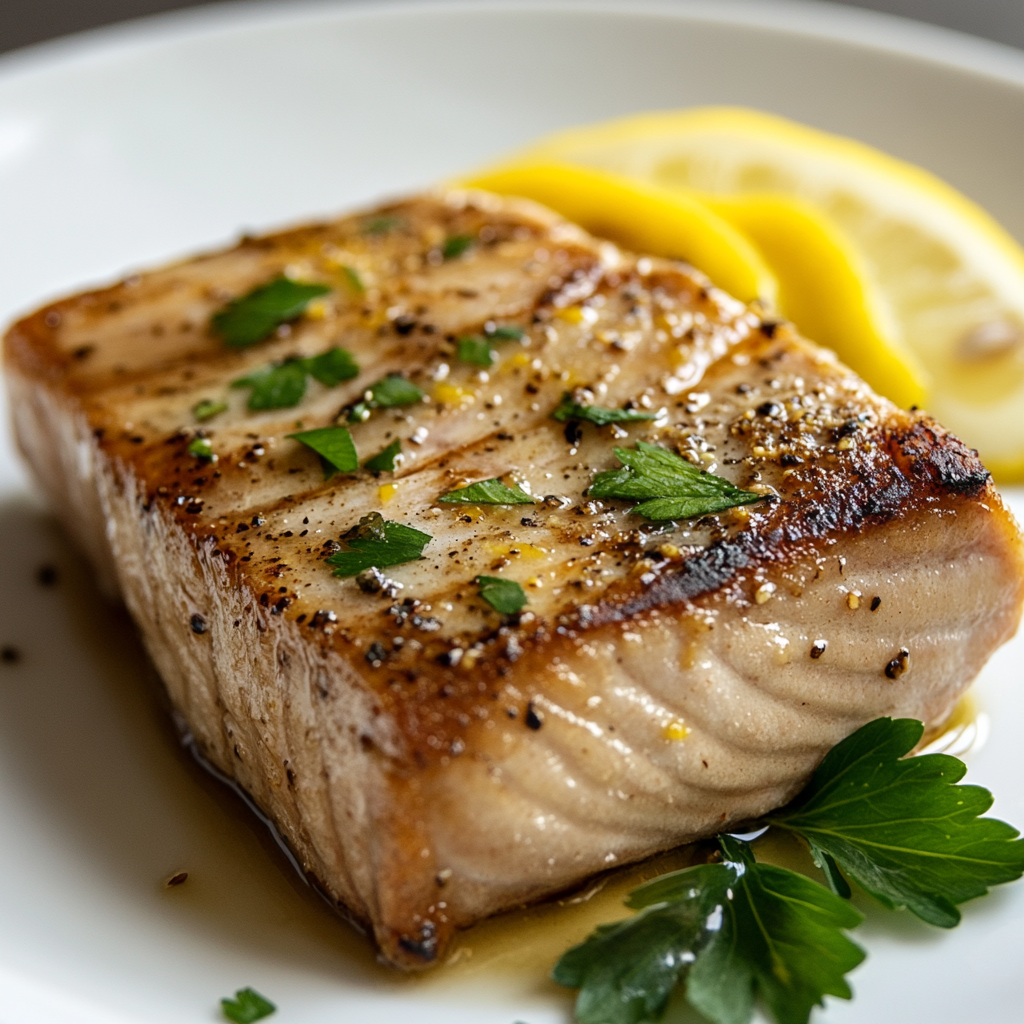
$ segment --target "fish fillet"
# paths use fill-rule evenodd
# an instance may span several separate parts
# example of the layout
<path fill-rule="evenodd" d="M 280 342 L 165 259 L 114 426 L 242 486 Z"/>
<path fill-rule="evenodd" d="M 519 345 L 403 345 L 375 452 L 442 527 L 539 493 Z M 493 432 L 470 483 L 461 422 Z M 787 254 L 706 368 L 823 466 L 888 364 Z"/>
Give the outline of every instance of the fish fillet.
<path fill-rule="evenodd" d="M 627 254 L 530 203 L 452 190 L 265 237 L 54 303 L 13 325 L 5 339 L 6 375 L 19 447 L 68 528 L 92 558 L 103 586 L 121 595 L 202 755 L 251 794 L 328 897 L 371 925 L 384 956 L 401 968 L 424 968 L 439 959 L 453 931 L 492 913 L 574 887 L 591 875 L 757 817 L 793 797 L 830 746 L 879 715 L 912 716 L 938 728 L 996 647 L 1016 631 L 1022 600 L 1022 538 L 975 454 L 923 413 L 897 410 L 823 350 L 719 291 L 689 266 Z M 613 450 L 642 440 L 666 447 L 764 500 L 690 522 L 654 523 L 630 513 L 628 502 L 585 497 L 594 473 L 618 466 Z M 425 393 L 414 405 L 380 409 L 350 429 L 363 461 L 399 439 L 405 459 L 393 474 L 344 473 L 326 481 L 318 456 L 286 434 L 329 424 L 389 373 L 401 373 Z M 231 349 L 210 331 L 210 318 L 229 301 L 283 274 L 332 288 L 300 318 L 251 348 Z M 330 388 L 312 379 L 295 408 L 252 412 L 234 381 L 287 356 L 313 356 L 337 345 L 350 351 L 359 376 Z M 430 534 L 423 559 L 385 569 L 377 579 L 337 579 L 325 560 L 368 512 Z M 512 506 L 439 504 L 443 492 L 495 476 L 529 489 L 537 503 Z M 606 426 L 550 418 L 565 391 L 581 402 L 651 411 L 656 420 Z M 479 574 L 518 581 L 529 601 L 518 615 L 501 616 L 480 598 Z M 520 326 L 525 336 L 497 341 L 489 368 L 458 360 L 459 338 L 495 336 L 494 326 Z M 200 400 L 225 401 L 228 410 L 200 425 L 191 412 Z M 213 463 L 187 451 L 201 429 L 218 457 Z"/>

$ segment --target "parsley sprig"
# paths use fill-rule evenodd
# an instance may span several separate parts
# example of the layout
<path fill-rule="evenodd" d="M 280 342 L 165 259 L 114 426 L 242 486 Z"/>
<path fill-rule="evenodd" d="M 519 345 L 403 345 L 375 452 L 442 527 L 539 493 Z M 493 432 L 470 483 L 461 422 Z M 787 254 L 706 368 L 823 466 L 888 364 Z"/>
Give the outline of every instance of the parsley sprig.
<path fill-rule="evenodd" d="M 330 287 L 321 284 L 300 282 L 282 276 L 230 302 L 211 318 L 211 328 L 228 346 L 237 348 L 250 346 L 266 339 L 281 325 L 296 319 L 304 312 L 310 301 L 331 291 Z"/>
<path fill-rule="evenodd" d="M 704 472 L 676 454 L 662 447 L 639 441 L 633 449 L 614 448 L 614 453 L 625 468 L 596 473 L 588 492 L 591 497 L 632 499 L 640 502 L 631 511 L 652 520 L 687 519 L 706 515 L 763 500 L 763 495 L 738 489 L 723 478 Z"/>
<path fill-rule="evenodd" d="M 385 520 L 380 513 L 374 512 L 365 516 L 341 538 L 348 548 L 336 552 L 325 560 L 334 570 L 334 575 L 340 577 L 351 577 L 369 568 L 379 569 L 416 560 L 422 557 L 422 551 L 432 539 L 430 535 L 403 524 Z"/>
<path fill-rule="evenodd" d="M 834 891 L 846 897 L 850 891 L 844 873 L 892 910 L 906 908 L 928 923 L 949 929 L 959 923 L 960 915 L 956 905 L 985 894 L 989 887 L 1019 878 L 1024 866 L 1024 840 L 1016 839 L 1017 830 L 1002 821 L 979 817 L 991 807 L 993 796 L 982 787 L 956 785 L 967 770 L 961 760 L 941 753 L 903 759 L 921 739 L 924 727 L 919 721 L 879 719 L 860 729 L 856 745 L 846 741 L 829 752 L 807 788 L 793 804 L 768 818 L 772 825 L 803 836 Z"/>
<path fill-rule="evenodd" d="M 807 840 L 833 891 L 791 870 L 756 862 L 751 845 L 733 836 L 719 836 L 721 863 L 701 865 L 661 877 L 635 890 L 626 903 L 641 912 L 630 919 L 602 926 L 561 958 L 551 975 L 558 983 L 580 989 L 575 1012 L 579 1024 L 638 1024 L 661 1020 L 676 985 L 685 983 L 685 999 L 714 1024 L 748 1024 L 758 998 L 778 1024 L 807 1024 L 811 1010 L 827 996 L 852 997 L 844 976 L 864 959 L 864 952 L 845 935 L 862 917 L 843 897 L 850 892 L 839 871 L 847 872 L 888 907 L 905 906 L 929 922 L 947 927 L 959 920 L 956 904 L 984 893 L 988 886 L 1014 880 L 1024 874 L 1024 842 L 1010 825 L 980 816 L 991 804 L 991 795 L 980 787 L 956 785 L 966 769 L 949 755 L 933 754 L 903 760 L 923 734 L 921 722 L 883 718 L 864 726 L 835 747 L 822 762 L 804 793 L 790 806 L 767 820 Z"/>
<path fill-rule="evenodd" d="M 359 369 L 350 353 L 338 346 L 314 357 L 290 359 L 263 367 L 243 378 L 233 381 L 231 386 L 235 388 L 249 387 L 251 391 L 247 404 L 249 409 L 255 411 L 294 407 L 301 401 L 306 391 L 308 375 L 328 388 L 357 376 Z"/>

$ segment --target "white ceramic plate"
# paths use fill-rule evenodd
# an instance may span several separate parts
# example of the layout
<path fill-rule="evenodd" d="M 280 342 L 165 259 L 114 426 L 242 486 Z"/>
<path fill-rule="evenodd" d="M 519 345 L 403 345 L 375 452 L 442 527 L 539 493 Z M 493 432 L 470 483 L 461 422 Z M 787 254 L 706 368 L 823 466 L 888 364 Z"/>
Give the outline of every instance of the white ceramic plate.
<path fill-rule="evenodd" d="M 230 238 L 242 228 L 264 227 L 334 211 L 471 167 L 550 129 L 644 109 L 722 102 L 752 105 L 855 136 L 931 168 L 987 206 L 1021 239 L 1024 232 L 1024 55 L 942 31 L 821 4 L 729 3 L 619 3 L 233 5 L 156 19 L 0 59 L 0 317 L 6 320 L 49 296 Z M 405 982 L 375 968 L 365 946 L 296 885 L 233 797 L 203 782 L 165 728 L 152 675 L 123 614 L 97 598 L 86 567 L 35 503 L 6 437 L 0 439 L 0 639 L 22 652 L 18 665 L 0 664 L 0 1020 L 5 1024 L 95 1024 L 214 1021 L 218 997 L 251 984 L 278 1001 L 281 1023 L 551 1024 L 569 1021 L 569 998 L 544 980 L 540 965 L 512 942 L 496 967 L 454 970 L 440 980 Z M 964 924 L 951 935 L 875 910 L 859 934 L 871 957 L 854 975 L 855 1002 L 832 1002 L 819 1022 L 1019 1024 L 1024 1013 L 1024 884 L 967 905 Z M 984 672 L 979 691 L 992 728 L 987 747 L 971 755 L 971 778 L 996 790 L 999 814 L 1024 824 L 1024 778 L 1018 758 L 1024 719 L 1020 640 L 1003 649 Z M 58 585 L 42 588 L 34 577 L 44 562 L 58 566 Z M 168 891 L 161 881 L 184 868 L 189 883 Z"/>

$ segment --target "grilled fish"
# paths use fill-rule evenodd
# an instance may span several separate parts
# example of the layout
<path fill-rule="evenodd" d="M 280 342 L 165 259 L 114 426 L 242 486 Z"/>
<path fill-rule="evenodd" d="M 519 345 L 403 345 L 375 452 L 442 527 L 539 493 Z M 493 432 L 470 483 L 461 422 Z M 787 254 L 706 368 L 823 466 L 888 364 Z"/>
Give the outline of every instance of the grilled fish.
<path fill-rule="evenodd" d="M 500 910 L 574 887 L 591 875 L 760 816 L 793 797 L 829 747 L 877 715 L 914 716 L 938 728 L 993 651 L 1017 629 L 1024 586 L 1022 538 L 975 454 L 923 413 L 899 411 L 821 349 L 722 292 L 689 266 L 625 253 L 534 205 L 477 192 L 444 191 L 265 237 L 51 304 L 14 325 L 5 338 L 6 373 L 18 443 L 36 476 L 110 591 L 121 594 L 201 755 L 252 795 L 326 895 L 371 925 L 384 956 L 407 970 L 436 963 L 454 930 Z M 643 518 L 625 500 L 587 496 L 593 477 L 641 442 L 659 446 L 756 497 L 740 507 L 667 523 Z M 259 343 L 233 349 L 210 326 L 218 310 L 280 277 L 321 284 L 325 293 Z M 301 398 L 287 408 L 251 409 L 252 375 L 342 347 L 358 370 L 349 380 L 307 378 Z M 429 534 L 421 558 L 339 579 L 331 559 L 386 521 Z M 361 461 L 400 443 L 395 471 L 326 474 L 319 456 L 290 433 L 347 422 Z M 449 504 L 441 495 L 493 478 L 518 491 L 522 504 Z M 517 582 L 527 604 L 500 611 L 485 598 L 479 576 Z M 407 405 L 374 402 L 376 381 L 409 384 Z M 593 423 L 578 407 L 634 411 L 619 422 Z M 567 393 L 576 413 L 552 419 Z"/>

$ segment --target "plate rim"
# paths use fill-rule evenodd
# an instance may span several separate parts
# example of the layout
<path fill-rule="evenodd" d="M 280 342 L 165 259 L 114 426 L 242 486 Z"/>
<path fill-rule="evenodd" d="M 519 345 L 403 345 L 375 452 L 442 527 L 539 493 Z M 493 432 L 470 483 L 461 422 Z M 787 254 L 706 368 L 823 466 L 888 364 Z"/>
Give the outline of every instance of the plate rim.
<path fill-rule="evenodd" d="M 745 25 L 858 46 L 956 69 L 993 80 L 1024 87 L 1024 50 L 952 29 L 888 13 L 821 0 L 241 0 L 221 0 L 213 3 L 152 14 L 35 43 L 0 55 L 0 96 L 7 85 L 127 56 L 151 48 L 169 47 L 197 38 L 244 30 L 328 20 L 356 20 L 468 13 L 479 14 L 521 12 L 535 15 L 600 14 L 636 18 L 666 18 L 732 25 Z"/>
<path fill-rule="evenodd" d="M 491 13 L 614 15 L 632 18 L 659 18 L 714 24 L 757 27 L 830 42 L 838 42 L 921 61 L 1024 89 L 1024 51 L 952 30 L 883 13 L 814 0 L 248 0 L 244 2 L 224 2 L 156 14 L 39 43 L 0 56 L 0 104 L 8 88 L 134 56 L 154 48 L 171 48 L 202 38 L 276 26 L 422 16 L 427 17 L 471 11 L 482 16 Z M 13 990 L 39 1019 L 95 1024 L 128 1024 L 131 1019 L 113 1005 L 96 1005 L 87 994 L 72 988 L 53 988 L 32 975 L 14 971 L 0 963 L 0 990 L 9 996 Z M 15 1004 L 16 1020 L 22 1009 Z"/>

